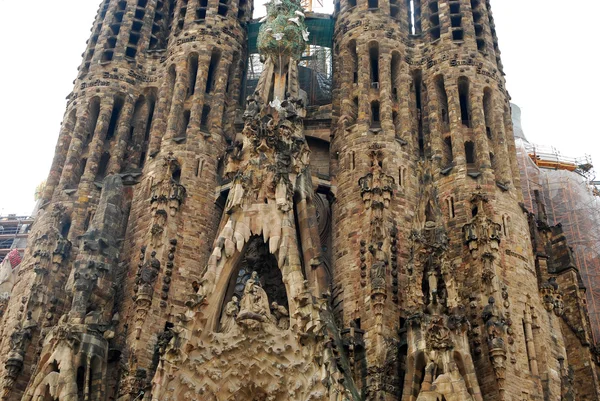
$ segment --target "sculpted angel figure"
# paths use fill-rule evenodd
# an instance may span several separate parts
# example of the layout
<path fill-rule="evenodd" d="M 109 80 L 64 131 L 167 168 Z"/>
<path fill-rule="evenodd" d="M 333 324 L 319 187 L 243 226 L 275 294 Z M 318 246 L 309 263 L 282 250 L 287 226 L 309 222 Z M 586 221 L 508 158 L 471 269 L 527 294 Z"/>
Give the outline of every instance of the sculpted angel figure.
<path fill-rule="evenodd" d="M 239 311 L 239 307 L 238 305 L 239 301 L 238 297 L 234 295 L 231 301 L 226 304 L 221 320 L 221 333 L 227 333 L 231 331 L 235 325 L 235 319 Z"/>

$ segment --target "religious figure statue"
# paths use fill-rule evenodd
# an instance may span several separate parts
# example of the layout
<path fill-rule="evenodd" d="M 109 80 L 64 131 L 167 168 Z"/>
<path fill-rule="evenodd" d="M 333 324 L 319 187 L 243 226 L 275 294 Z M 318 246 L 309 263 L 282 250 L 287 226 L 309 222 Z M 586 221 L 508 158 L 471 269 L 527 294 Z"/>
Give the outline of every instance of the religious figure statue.
<path fill-rule="evenodd" d="M 289 317 L 289 313 L 287 309 L 283 306 L 278 304 L 277 302 L 273 302 L 271 305 L 272 312 L 277 328 L 281 330 L 285 330 L 289 329 L 290 324 Z"/>
<path fill-rule="evenodd" d="M 240 304 L 240 311 L 237 318 L 238 321 L 246 319 L 251 319 L 265 322 L 272 319 L 267 294 L 261 286 L 257 272 L 253 271 L 251 276 L 246 282 L 242 298 Z"/>
<path fill-rule="evenodd" d="M 230 332 L 233 328 L 235 324 L 235 319 L 239 311 L 239 301 L 238 297 L 234 295 L 231 301 L 226 304 L 221 320 L 221 332 L 226 333 Z"/>

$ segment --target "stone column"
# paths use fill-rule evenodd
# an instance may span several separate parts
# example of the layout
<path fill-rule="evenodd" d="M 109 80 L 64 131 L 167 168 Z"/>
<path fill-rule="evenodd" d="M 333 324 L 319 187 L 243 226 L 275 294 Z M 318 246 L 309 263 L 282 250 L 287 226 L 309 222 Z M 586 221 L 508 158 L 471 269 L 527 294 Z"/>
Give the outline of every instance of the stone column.
<path fill-rule="evenodd" d="M 167 130 L 162 142 L 172 139 L 178 136 L 182 124 L 184 108 L 184 104 L 187 94 L 187 89 L 189 78 L 189 74 L 187 66 L 187 59 L 181 61 L 177 68 L 177 76 L 173 93 L 170 111 L 167 121 Z"/>

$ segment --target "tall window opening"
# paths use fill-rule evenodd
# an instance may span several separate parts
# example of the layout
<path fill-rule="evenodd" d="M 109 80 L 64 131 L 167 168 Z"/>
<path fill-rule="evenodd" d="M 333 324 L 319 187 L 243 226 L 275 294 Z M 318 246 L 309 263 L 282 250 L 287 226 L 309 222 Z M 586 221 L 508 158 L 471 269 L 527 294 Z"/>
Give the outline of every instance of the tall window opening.
<path fill-rule="evenodd" d="M 113 16 L 113 19 L 110 25 L 110 29 L 108 38 L 104 48 L 104 54 L 103 52 L 102 62 L 108 62 L 112 60 L 114 55 L 114 49 L 115 49 L 122 22 L 127 6 L 127 1 L 122 0 L 117 3 L 117 8 Z"/>
<path fill-rule="evenodd" d="M 393 111 L 392 116 L 395 132 L 396 137 L 400 137 L 400 133 L 401 129 L 399 114 L 397 111 Z"/>
<path fill-rule="evenodd" d="M 466 162 L 468 166 L 472 166 L 474 167 L 476 162 L 475 147 L 473 142 L 469 141 L 466 141 L 464 147 L 465 145 L 465 150 Z"/>
<path fill-rule="evenodd" d="M 188 0 L 182 0 L 181 5 L 179 11 L 177 22 L 175 33 L 175 35 L 179 35 L 180 33 L 183 29 L 185 24 L 185 20 L 187 12 L 188 4 Z"/>
<path fill-rule="evenodd" d="M 180 122 L 179 130 L 179 134 L 177 138 L 174 138 L 175 140 L 180 141 L 185 140 L 185 139 L 187 135 L 187 130 L 189 125 L 190 119 L 190 110 L 185 110 L 183 114 L 183 118 Z"/>
<path fill-rule="evenodd" d="M 123 106 L 124 100 L 120 97 L 116 97 L 113 107 L 109 124 L 105 139 L 106 141 L 110 141 L 114 136 L 118 128 L 118 123 L 119 119 Z"/>
<path fill-rule="evenodd" d="M 425 156 L 425 142 L 423 128 L 423 116 L 422 93 L 423 89 L 421 71 L 417 71 L 413 73 L 413 88 L 415 103 L 415 111 L 417 119 L 417 132 L 418 138 L 419 156 L 424 159 Z"/>
<path fill-rule="evenodd" d="M 97 182 L 101 181 L 106 177 L 108 165 L 110 160 L 110 155 L 108 152 L 104 152 L 102 155 L 98 164 L 98 167 L 95 179 Z"/>
<path fill-rule="evenodd" d="M 438 75 L 435 79 L 438 101 L 439 113 L 440 111 L 441 127 L 443 132 L 449 132 L 449 121 L 448 112 L 449 108 L 447 92 L 445 87 L 444 78 L 442 75 Z"/>
<path fill-rule="evenodd" d="M 377 9 L 379 7 L 379 3 L 378 0 L 368 0 L 368 8 L 371 9 Z"/>
<path fill-rule="evenodd" d="M 228 12 L 229 8 L 229 0 L 219 0 L 218 11 L 217 11 L 219 15 L 224 16 L 226 16 Z"/>
<path fill-rule="evenodd" d="M 238 7 L 238 19 L 243 19 L 246 13 L 247 1 L 248 0 L 239 0 Z"/>
<path fill-rule="evenodd" d="M 98 119 L 100 110 L 100 102 L 99 98 L 95 97 L 90 103 L 89 110 L 89 115 L 90 115 L 86 129 L 87 133 L 84 143 L 84 147 L 88 145 L 92 139 L 94 134 Z"/>
<path fill-rule="evenodd" d="M 349 7 L 352 8 L 356 7 L 357 3 L 357 1 L 355 0 L 348 0 Z"/>
<path fill-rule="evenodd" d="M 145 12 L 145 8 L 147 4 L 147 0 L 138 0 L 130 33 L 128 44 L 126 50 L 126 57 L 132 59 L 136 56 L 141 36 L 141 32 L 144 22 Z"/>
<path fill-rule="evenodd" d="M 484 116 L 485 120 L 486 132 L 488 139 L 493 140 L 492 124 L 493 118 L 493 107 L 492 94 L 490 89 L 487 87 L 484 91 L 483 106 L 484 104 Z"/>
<path fill-rule="evenodd" d="M 401 58 L 399 52 L 393 52 L 392 56 L 391 65 L 390 72 L 391 70 L 392 97 L 396 102 L 398 99 L 398 95 L 400 83 L 400 66 Z"/>
<path fill-rule="evenodd" d="M 471 127 L 470 109 L 469 94 L 469 83 L 467 79 L 463 77 L 460 77 L 458 83 L 459 96 L 461 115 L 461 120 L 463 125 L 467 127 Z"/>
<path fill-rule="evenodd" d="M 486 48 L 485 37 L 485 31 L 484 26 L 482 22 L 484 11 L 482 5 L 482 0 L 471 0 L 471 5 L 474 27 L 476 36 L 476 40 L 477 46 L 479 51 L 484 52 Z"/>
<path fill-rule="evenodd" d="M 359 67 L 357 50 L 356 41 L 353 40 L 348 44 L 352 63 L 353 83 L 358 83 L 358 71 Z"/>
<path fill-rule="evenodd" d="M 449 2 L 450 12 L 450 17 L 452 36 L 454 41 L 462 41 L 464 38 L 464 31 L 462 27 L 462 14 L 460 6 L 460 0 L 452 0 Z"/>
<path fill-rule="evenodd" d="M 204 105 L 202 111 L 200 126 L 201 130 L 206 131 L 208 130 L 208 125 L 211 108 L 207 105 Z"/>
<path fill-rule="evenodd" d="M 208 0 L 200 0 L 196 9 L 196 18 L 195 22 L 202 22 L 205 20 L 207 12 L 208 4 Z"/>
<path fill-rule="evenodd" d="M 395 19 L 396 19 L 399 17 L 400 11 L 400 6 L 398 2 L 398 0 L 390 0 L 390 16 Z"/>
<path fill-rule="evenodd" d="M 369 47 L 370 66 L 371 70 L 371 87 L 378 89 L 379 87 L 379 47 L 377 43 L 371 43 Z"/>
<path fill-rule="evenodd" d="M 421 12 L 421 0 L 406 0 L 407 8 L 408 12 L 409 32 L 413 35 L 419 35 L 422 33 Z"/>
<path fill-rule="evenodd" d="M 234 85 L 236 74 L 236 67 L 240 66 L 240 60 L 238 52 L 234 52 L 232 60 L 229 66 L 227 82 L 226 89 L 226 93 L 230 99 L 233 97 Z"/>
<path fill-rule="evenodd" d="M 455 203 L 454 198 L 455 197 L 451 196 L 447 199 L 448 213 L 450 219 L 451 217 L 451 219 L 455 217 Z"/>
<path fill-rule="evenodd" d="M 432 41 L 440 39 L 441 35 L 441 27 L 439 13 L 439 7 L 438 0 L 430 0 L 428 4 L 429 9 L 430 35 Z"/>
<path fill-rule="evenodd" d="M 188 96 L 189 97 L 193 96 L 195 93 L 196 82 L 198 73 L 198 54 L 192 53 L 189 58 L 188 68 L 189 70 Z"/>
<path fill-rule="evenodd" d="M 221 57 L 221 52 L 217 49 L 213 49 L 210 62 L 207 77 L 205 93 L 210 93 L 215 90 L 216 80 L 216 75 L 219 64 Z"/>
<path fill-rule="evenodd" d="M 443 143 L 443 165 L 444 167 L 448 167 L 452 165 L 453 161 L 452 142 L 450 135 L 449 134 L 444 138 Z"/>
<path fill-rule="evenodd" d="M 380 111 L 380 105 L 378 101 L 373 101 L 371 104 L 371 127 L 375 128 L 379 128 L 381 126 Z"/>
<path fill-rule="evenodd" d="M 352 108 L 351 113 L 352 119 L 351 124 L 355 124 L 358 118 L 359 108 L 359 101 L 358 97 L 354 97 L 352 104 Z"/>

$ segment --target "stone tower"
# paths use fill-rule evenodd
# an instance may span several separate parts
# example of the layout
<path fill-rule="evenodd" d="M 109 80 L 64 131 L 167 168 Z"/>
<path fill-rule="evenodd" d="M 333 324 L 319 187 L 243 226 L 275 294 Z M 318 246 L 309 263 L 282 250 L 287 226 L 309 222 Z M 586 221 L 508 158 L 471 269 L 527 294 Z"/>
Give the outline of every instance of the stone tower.
<path fill-rule="evenodd" d="M 592 345 L 584 292 L 561 227 L 549 227 L 540 204 L 536 216 L 523 208 L 509 104 L 489 0 L 340 0 L 332 18 L 306 13 L 297 0 L 271 0 L 261 21 L 250 21 L 253 5 L 246 0 L 105 0 L 101 5 L 67 109 L 39 214 L 11 298 L 2 316 L 2 400 L 157 400 L 248 401 L 599 400 L 596 348 Z M 331 101 L 316 105 L 306 79 L 308 62 L 317 58 L 313 36 L 323 35 L 329 25 L 333 34 L 317 42 L 331 47 L 333 56 L 321 63 L 332 68 Z M 250 49 L 255 47 L 263 65 L 255 86 L 248 90 Z"/>

